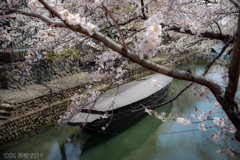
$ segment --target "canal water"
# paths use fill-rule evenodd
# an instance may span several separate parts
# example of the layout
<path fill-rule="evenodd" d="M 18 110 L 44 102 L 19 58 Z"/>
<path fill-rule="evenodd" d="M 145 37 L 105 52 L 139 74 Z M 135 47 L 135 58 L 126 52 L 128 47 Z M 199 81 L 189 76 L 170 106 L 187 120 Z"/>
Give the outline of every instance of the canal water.
<path fill-rule="evenodd" d="M 225 140 L 219 138 L 218 142 L 214 142 L 209 135 L 213 132 L 218 132 L 218 128 L 210 128 L 205 131 L 198 130 L 199 123 L 193 124 L 189 126 L 185 126 L 169 120 L 165 122 L 159 120 L 154 116 L 146 115 L 123 130 L 113 134 L 95 135 L 88 135 L 80 130 L 76 127 L 72 127 L 65 125 L 60 125 L 53 126 L 36 135 L 25 140 L 5 150 L 0 152 L 0 159 L 35 159 L 58 160 L 120 160 L 152 160 L 167 159 L 178 160 L 185 159 L 189 160 L 238 159 L 227 154 L 219 155 L 215 152 L 220 149 L 227 153 L 226 149 L 230 147 L 234 148 L 239 154 L 240 148 L 240 144 L 229 138 Z M 195 106 L 203 110 L 213 109 L 213 102 L 209 103 L 204 97 L 192 96 L 192 91 L 189 89 L 176 100 L 155 110 L 159 113 L 163 112 L 167 113 L 168 119 L 175 118 L 178 113 L 193 121 L 197 122 L 198 120 L 190 117 L 191 113 L 199 114 L 194 111 Z M 189 82 L 177 80 L 174 79 L 169 92 L 165 98 L 165 100 L 169 99 L 178 93 L 181 89 L 185 87 Z M 203 71 L 205 65 L 199 64 L 194 67 L 193 65 L 185 66 L 183 69 L 191 68 L 192 72 L 199 74 Z M 217 80 L 221 79 L 219 74 L 213 78 Z M 204 124 L 207 125 L 213 125 L 212 121 Z M 67 141 L 69 137 L 71 141 Z M 24 157 L 24 155 L 29 157 Z"/>

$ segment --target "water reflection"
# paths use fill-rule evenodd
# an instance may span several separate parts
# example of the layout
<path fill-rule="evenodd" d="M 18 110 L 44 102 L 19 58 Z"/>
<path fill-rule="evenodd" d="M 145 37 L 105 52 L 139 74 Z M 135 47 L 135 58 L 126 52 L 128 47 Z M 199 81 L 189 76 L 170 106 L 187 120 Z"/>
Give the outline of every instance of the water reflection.
<path fill-rule="evenodd" d="M 68 160 L 74 159 L 78 159 L 84 144 L 86 142 L 87 136 L 84 132 L 79 131 L 81 132 L 78 133 L 79 129 L 78 127 L 71 127 L 66 125 L 63 125 L 59 126 L 53 126 L 34 136 L 23 141 L 12 147 L 0 152 L 0 159 L 7 159 L 5 158 L 4 158 L 4 154 L 9 153 L 16 153 L 16 155 L 17 159 L 21 159 L 25 160 L 28 158 L 22 158 L 18 157 L 18 153 L 27 153 L 29 158 L 30 159 L 31 159 L 30 154 L 35 153 L 41 154 L 44 156 L 41 158 L 33 158 L 35 159 L 39 159 L 58 160 L 63 159 L 61 160 L 70 159 Z M 67 139 L 69 138 L 73 139 L 75 134 L 76 136 L 76 141 L 72 142 L 68 142 Z"/>
<path fill-rule="evenodd" d="M 123 130 L 119 132 L 114 135 L 91 135 L 87 141 L 83 149 L 83 151 L 80 157 L 81 160 L 85 160 L 94 159 L 108 159 L 106 160 L 118 159 L 126 157 L 136 150 L 140 146 L 144 145 L 152 135 L 152 133 L 155 133 L 158 128 L 162 125 L 162 122 L 155 118 L 156 117 L 148 116 L 144 116 L 144 117 L 133 124 L 132 124 Z M 169 104 L 157 111 L 163 111 L 169 114 L 171 110 L 171 104 Z"/>
<path fill-rule="evenodd" d="M 69 142 L 66 140 L 69 138 L 74 139 L 75 132 L 78 132 L 78 128 L 64 125 L 50 128 L 4 151 L 0 151 L 0 160 L 4 159 L 4 153 L 43 153 L 43 159 L 52 160 L 79 160 L 77 159 L 86 160 L 111 160 L 120 159 L 124 160 L 169 159 L 187 159 L 191 160 L 214 159 L 235 159 L 235 158 L 225 155 L 220 156 L 215 153 L 219 149 L 226 151 L 229 144 L 237 150 L 239 150 L 239 143 L 236 143 L 230 139 L 226 140 L 219 139 L 217 143 L 212 140 L 209 135 L 214 131 L 219 131 L 215 128 L 209 129 L 205 132 L 197 130 L 198 124 L 193 124 L 190 126 L 186 126 L 170 121 L 162 122 L 153 116 L 146 115 L 117 134 L 93 135 L 87 135 L 83 132 L 80 131 L 76 136 L 76 140 Z M 176 113 L 180 113 L 185 117 L 191 119 L 190 114 L 194 112 L 194 106 L 205 110 L 212 109 L 212 104 L 202 97 L 192 96 L 191 88 L 189 89 L 175 101 L 155 110 L 159 112 L 173 113 L 167 118 L 174 118 Z M 166 99 L 174 96 L 180 90 L 190 82 L 174 80 Z M 199 65 L 195 68 L 192 65 L 183 67 L 187 68 L 191 68 L 193 72 L 201 74 L 205 65 Z M 177 112 L 173 112 L 173 108 L 177 108 Z M 182 132 L 187 130 L 194 130 L 196 131 Z M 220 79 L 220 76 L 215 76 L 216 79 Z M 210 122 L 204 124 L 208 125 L 213 124 Z"/>

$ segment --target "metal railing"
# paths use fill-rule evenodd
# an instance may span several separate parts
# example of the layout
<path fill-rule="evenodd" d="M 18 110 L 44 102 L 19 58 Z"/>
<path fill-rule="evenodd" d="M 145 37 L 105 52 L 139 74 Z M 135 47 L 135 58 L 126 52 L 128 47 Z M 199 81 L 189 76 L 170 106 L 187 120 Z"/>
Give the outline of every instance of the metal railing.
<path fill-rule="evenodd" d="M 14 62 L 25 61 L 25 58 L 26 54 L 30 48 L 25 48 L 21 47 L 23 48 L 0 48 L 0 62 L 4 62 L 3 63 L 5 62 L 4 57 L 5 57 L 4 54 L 13 54 L 14 60 Z"/>

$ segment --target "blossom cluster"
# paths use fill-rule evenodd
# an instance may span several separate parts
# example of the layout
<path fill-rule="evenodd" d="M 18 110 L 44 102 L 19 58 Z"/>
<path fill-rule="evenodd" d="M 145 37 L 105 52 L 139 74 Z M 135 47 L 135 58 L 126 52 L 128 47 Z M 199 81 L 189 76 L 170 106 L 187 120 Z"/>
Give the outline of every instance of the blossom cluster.
<path fill-rule="evenodd" d="M 118 66 L 120 67 L 113 66 L 117 64 L 116 63 L 115 61 L 120 61 L 120 59 L 122 56 L 116 52 L 112 51 L 107 51 L 102 54 L 98 56 L 97 55 L 96 63 L 97 63 L 99 67 L 98 68 L 94 73 L 95 75 L 99 74 L 103 74 L 106 78 L 112 77 L 112 75 L 116 74 L 112 80 L 113 83 L 122 84 L 123 80 L 123 78 L 124 74 L 128 71 L 125 69 L 128 64 L 128 62 L 126 61 L 122 61 Z M 99 79 L 95 79 L 95 81 L 100 81 L 101 79 L 100 77 Z"/>
<path fill-rule="evenodd" d="M 75 14 L 71 13 L 70 12 L 67 8 L 66 10 L 62 5 L 61 7 L 61 2 L 57 1 L 52 1 L 51 5 L 53 6 L 51 7 L 56 7 L 57 10 L 62 21 L 69 24 L 70 25 L 81 25 L 82 27 L 86 27 L 89 34 L 91 37 L 96 31 L 97 33 L 100 29 L 97 25 L 93 24 L 90 22 L 86 22 L 86 18 L 84 17 L 80 17 L 82 16 L 78 13 Z M 41 3 L 40 3 L 36 0 L 30 0 L 28 4 L 29 8 L 33 11 L 36 12 L 40 11 Z"/>
<path fill-rule="evenodd" d="M 160 84 L 157 80 L 153 79 L 151 83 L 153 84 L 155 88 L 160 89 Z"/>
<path fill-rule="evenodd" d="M 161 114 L 159 114 L 155 111 L 150 109 L 145 108 L 145 112 L 149 114 L 150 115 L 154 114 L 156 117 L 157 118 L 163 121 L 163 122 L 167 121 L 166 114 L 165 112 L 161 112 Z"/>
<path fill-rule="evenodd" d="M 189 118 L 188 120 L 184 118 L 177 118 L 176 121 L 177 123 L 184 124 L 186 126 L 188 126 L 192 124 L 192 122 Z"/>
<path fill-rule="evenodd" d="M 162 41 L 161 37 L 165 31 L 176 25 L 180 26 L 180 31 L 185 33 L 185 30 L 189 30 L 193 33 L 199 36 L 203 33 L 210 30 L 214 32 L 218 32 L 231 35 L 235 31 L 236 23 L 236 10 L 230 2 L 222 0 L 210 1 L 205 4 L 198 0 L 175 0 L 173 6 L 171 1 L 161 1 L 149 1 L 148 7 L 143 9 L 148 9 L 147 15 L 150 17 L 144 23 L 147 32 L 141 34 L 137 34 L 136 38 L 128 38 L 128 41 L 133 41 L 134 44 L 139 44 L 138 48 L 142 51 L 152 52 L 152 50 L 159 46 Z M 54 28 L 54 26 L 48 26 L 35 19 L 25 18 L 17 13 L 16 18 L 17 23 L 23 22 L 27 25 L 20 27 L 14 20 L 8 30 L 18 28 L 23 30 L 28 33 L 34 33 L 33 28 L 39 28 L 36 36 L 30 40 L 25 40 L 22 36 L 17 39 L 25 44 L 30 45 L 36 44 L 35 48 L 38 50 L 46 50 L 42 55 L 47 55 L 47 51 L 54 50 L 60 52 L 67 48 L 75 48 L 82 40 L 82 35 L 69 29 L 61 28 Z M 60 20 L 69 25 L 86 27 L 88 35 L 92 36 L 100 30 L 99 26 L 104 27 L 108 26 L 109 22 L 102 11 L 99 6 L 104 0 L 86 1 L 71 1 L 49 0 L 50 5 L 59 13 L 60 19 L 56 17 L 52 18 L 49 14 L 46 14 L 48 18 L 56 22 Z M 128 61 L 125 61 L 117 67 L 114 64 L 113 59 L 109 58 L 112 54 L 115 58 L 114 52 L 110 51 L 99 56 L 98 67 L 94 81 L 101 81 L 100 73 L 107 77 L 114 75 L 112 82 L 121 84 L 123 75 L 126 72 L 125 67 Z M 190 117 L 199 119 L 199 129 L 204 131 L 206 130 L 204 121 L 211 120 L 217 127 L 221 129 L 222 133 L 213 133 L 211 136 L 215 142 L 218 140 L 218 136 L 225 135 L 226 132 L 234 133 L 236 130 L 231 124 L 228 119 L 219 117 L 212 117 L 214 111 L 210 110 L 206 112 L 199 110 L 196 106 L 195 111 L 201 112 L 200 116 L 192 113 Z M 113 16 L 121 22 L 131 18 L 130 12 L 134 13 L 134 17 L 141 10 L 139 1 L 116 1 L 110 0 L 105 2 L 112 5 L 105 5 L 110 8 Z M 100 92 L 94 90 L 92 85 L 86 85 L 86 94 L 80 94 L 76 93 L 72 98 L 72 108 L 65 113 L 61 118 L 64 119 L 69 119 L 76 110 L 93 101 L 100 96 Z M 8 33 L 0 27 L 0 40 L 4 40 L 2 47 L 6 47 L 8 43 L 21 33 L 11 32 L 11 36 L 6 34 Z M 29 0 L 28 7 L 34 12 L 43 15 L 42 5 L 36 0 Z M 31 63 L 37 61 L 37 58 L 42 56 L 36 51 L 30 50 L 25 58 Z M 172 46 L 176 46 L 176 52 L 183 51 L 185 40 L 183 36 L 176 43 L 172 42 Z M 156 117 L 164 121 L 167 119 L 164 111 L 160 114 L 150 109 L 144 109 L 149 115 L 154 113 Z M 137 20 L 124 26 L 128 31 L 132 28 L 136 29 L 141 19 Z M 191 124 L 191 120 L 180 117 L 176 119 L 176 122 L 183 124 L 187 126 Z M 201 87 L 199 96 L 203 96 L 210 91 L 205 87 Z M 227 84 L 227 71 L 223 76 L 223 84 Z M 161 87 L 159 83 L 153 80 L 152 83 L 157 88 Z M 214 104 L 214 109 L 219 109 L 220 104 L 216 101 Z M 15 0 L 8 0 L 7 4 L 16 4 Z M 168 60 L 172 63 L 176 56 L 174 55 Z M 164 23 L 166 27 L 162 28 L 161 23 Z M 229 149 L 229 153 L 233 153 L 233 149 Z M 135 43 L 140 39 L 141 43 Z M 221 30 L 216 26 L 220 25 Z M 107 115 L 102 116 L 107 118 Z M 129 7 L 122 7 L 125 5 Z"/>
<path fill-rule="evenodd" d="M 155 48 L 160 44 L 161 40 L 161 36 L 163 32 L 162 31 L 162 25 L 161 27 L 159 19 L 157 15 L 155 15 L 153 16 L 144 22 L 144 26 L 146 27 L 147 31 L 144 38 L 139 45 L 140 50 L 143 51 L 147 51 L 151 50 Z"/>
<path fill-rule="evenodd" d="M 43 7 L 41 3 L 38 2 L 38 0 L 31 0 L 30 2 L 29 0 L 28 6 L 32 11 L 36 12 L 40 11 L 40 7 Z"/>
<path fill-rule="evenodd" d="M 91 36 L 96 32 L 100 31 L 100 29 L 97 25 L 93 24 L 90 22 L 86 22 L 86 18 L 85 17 L 81 17 L 79 13 L 75 14 L 70 13 L 68 10 L 63 8 L 64 7 L 59 7 L 58 9 L 57 7 L 60 16 L 62 20 L 71 25 L 81 25 L 82 27 L 86 27 L 89 34 Z"/>
<path fill-rule="evenodd" d="M 207 127 L 216 127 L 220 130 L 216 133 L 217 132 L 212 132 L 210 135 L 211 139 L 215 142 L 219 142 L 218 141 L 221 136 L 223 140 L 230 136 L 229 133 L 235 133 L 236 131 L 236 129 L 232 124 L 228 117 L 222 118 L 215 116 L 215 114 L 213 113 L 218 111 L 220 105 L 219 102 L 215 101 L 214 101 L 213 105 L 213 109 L 205 111 L 204 110 L 200 110 L 197 106 L 193 107 L 195 112 L 200 112 L 200 115 L 199 115 L 192 113 L 190 114 L 191 118 L 198 119 L 198 121 L 197 122 L 193 122 L 191 121 L 193 120 L 184 118 L 181 114 L 176 114 L 177 118 L 175 119 L 169 119 L 175 121 L 178 123 L 183 124 L 186 126 L 188 126 L 192 124 L 193 123 L 199 123 L 198 128 L 199 130 L 203 131 L 207 131 Z M 160 119 L 164 118 L 163 117 L 163 116 L 158 114 L 156 111 L 149 109 L 145 108 L 145 112 L 149 114 L 150 115 L 155 114 L 156 117 Z M 227 150 L 227 151 L 231 156 L 235 156 L 236 151 L 235 153 L 234 149 L 233 149 L 229 147 Z M 215 126 L 206 126 L 204 122 L 206 122 L 207 121 L 212 121 Z M 219 155 L 223 154 L 223 151 L 219 149 L 219 150 L 215 152 L 219 154 Z M 176 107 L 173 111 L 175 112 L 177 111 Z M 201 88 L 199 91 L 201 92 Z"/>

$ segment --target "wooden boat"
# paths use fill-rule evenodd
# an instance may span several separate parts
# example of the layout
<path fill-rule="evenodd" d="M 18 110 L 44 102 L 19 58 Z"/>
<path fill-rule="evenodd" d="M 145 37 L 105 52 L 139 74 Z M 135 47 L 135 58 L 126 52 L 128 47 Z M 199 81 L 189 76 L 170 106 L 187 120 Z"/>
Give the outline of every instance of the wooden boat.
<path fill-rule="evenodd" d="M 103 97 L 96 102 L 95 107 L 93 107 L 90 105 L 86 107 L 79 113 L 72 118 L 67 124 L 73 126 L 79 126 L 85 131 L 91 134 L 111 132 L 114 132 L 126 126 L 134 121 L 144 114 L 145 110 L 144 110 L 142 105 L 149 106 L 157 103 L 167 94 L 171 84 L 172 78 L 161 74 L 156 74 L 147 76 L 128 83 L 122 85 L 118 88 L 112 89 L 103 94 Z M 151 83 L 154 79 L 159 83 L 157 88 Z M 89 109 L 91 111 L 89 114 Z"/>

